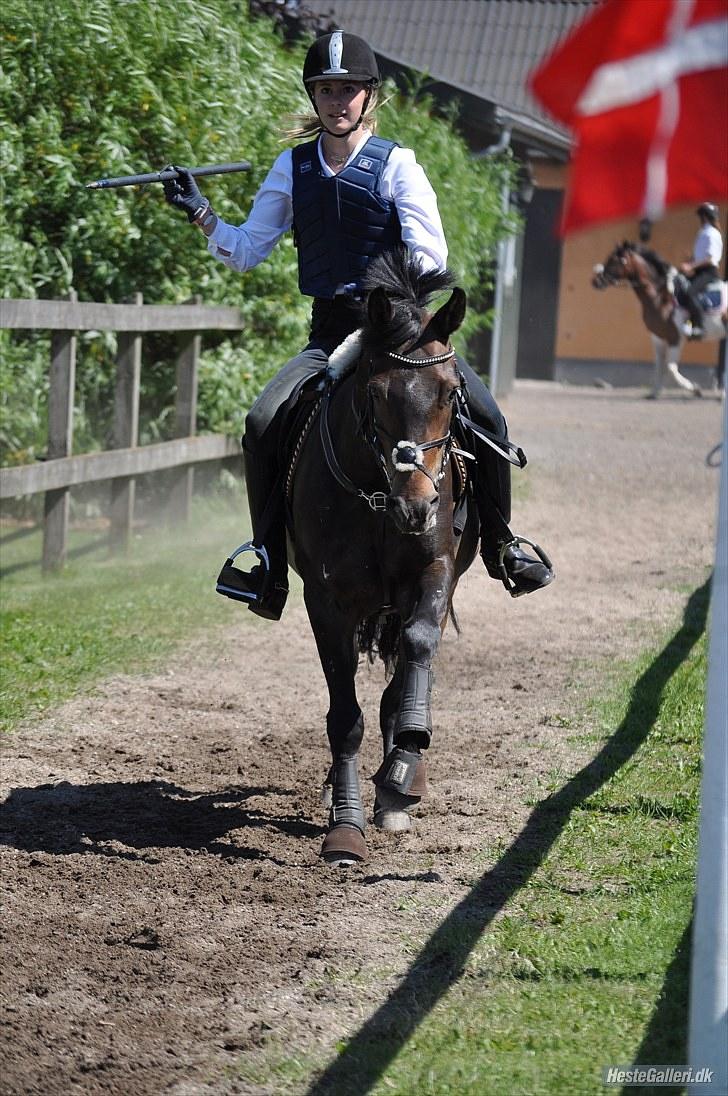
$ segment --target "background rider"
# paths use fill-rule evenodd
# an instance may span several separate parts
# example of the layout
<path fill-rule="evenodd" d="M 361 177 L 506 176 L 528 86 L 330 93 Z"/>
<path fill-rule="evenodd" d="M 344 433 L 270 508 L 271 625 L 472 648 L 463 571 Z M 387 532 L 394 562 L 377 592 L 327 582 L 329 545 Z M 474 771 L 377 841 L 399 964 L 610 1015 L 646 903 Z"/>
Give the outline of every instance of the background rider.
<path fill-rule="evenodd" d="M 680 264 L 680 270 L 690 281 L 685 301 L 690 317 L 690 323 L 685 323 L 684 332 L 690 339 L 700 339 L 704 333 L 703 327 L 704 315 L 699 296 L 712 281 L 720 278 L 719 266 L 723 251 L 723 243 L 721 234 L 717 226 L 718 220 L 718 207 L 712 203 L 704 202 L 697 208 L 696 212 L 700 220 L 700 227 L 695 238 L 692 259 Z"/>

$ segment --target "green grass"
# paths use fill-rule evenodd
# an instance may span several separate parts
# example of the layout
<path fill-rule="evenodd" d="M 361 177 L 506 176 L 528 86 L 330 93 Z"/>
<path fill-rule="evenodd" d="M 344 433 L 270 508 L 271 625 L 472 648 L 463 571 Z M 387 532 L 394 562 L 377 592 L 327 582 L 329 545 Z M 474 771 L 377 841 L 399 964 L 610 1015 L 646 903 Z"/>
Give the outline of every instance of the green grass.
<path fill-rule="evenodd" d="M 472 856 L 473 889 L 416 951 L 409 972 L 383 1006 L 345 1043 L 325 1069 L 314 1059 L 273 1044 L 262 1061 L 242 1067 L 246 1078 L 275 1084 L 276 1092 L 331 1096 L 350 1092 L 434 1096 L 588 1096 L 604 1093 L 600 1072 L 606 1064 L 685 1064 L 690 928 L 695 869 L 706 656 L 704 625 L 708 596 L 707 584 L 690 597 L 683 624 L 661 650 L 615 672 L 607 695 L 592 704 L 570 725 L 576 732 L 597 734 L 596 755 L 537 802 L 526 826 L 510 846 L 491 847 L 489 865 L 483 874 L 482 856 Z"/>
<path fill-rule="evenodd" d="M 113 672 L 131 673 L 153 667 L 185 639 L 250 616 L 243 608 L 213 592 L 215 580 L 225 555 L 246 537 L 248 528 L 247 507 L 243 493 L 214 501 L 196 500 L 189 525 L 175 530 L 157 530 L 135 537 L 129 556 L 111 559 L 102 532 L 72 531 L 69 540 L 69 563 L 61 573 L 43 577 L 40 572 L 41 534 L 36 530 L 25 536 L 14 536 L 8 525 L 0 532 L 0 618 L 3 672 L 0 687 L 0 728 L 11 729 L 20 719 L 38 714 Z"/>

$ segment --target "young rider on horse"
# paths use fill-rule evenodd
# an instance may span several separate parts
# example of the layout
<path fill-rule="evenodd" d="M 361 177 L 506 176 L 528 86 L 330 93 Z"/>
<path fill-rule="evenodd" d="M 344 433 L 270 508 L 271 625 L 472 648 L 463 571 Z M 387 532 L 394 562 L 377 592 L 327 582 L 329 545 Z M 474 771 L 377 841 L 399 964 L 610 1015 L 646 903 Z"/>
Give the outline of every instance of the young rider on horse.
<path fill-rule="evenodd" d="M 711 202 L 704 202 L 697 208 L 696 212 L 700 220 L 700 226 L 694 242 L 692 259 L 681 264 L 680 269 L 690 281 L 684 300 L 690 316 L 690 322 L 685 325 L 683 333 L 689 338 L 696 340 L 702 338 L 704 334 L 703 328 L 704 316 L 700 295 L 711 282 L 720 278 L 719 265 L 723 250 L 722 236 L 717 226 L 718 216 L 718 207 Z"/>
<path fill-rule="evenodd" d="M 253 549 L 263 561 L 246 573 L 228 564 L 223 570 L 225 591 L 268 620 L 280 617 L 288 593 L 285 504 L 280 463 L 281 427 L 287 405 L 306 380 L 326 369 L 329 355 L 360 325 L 358 290 L 368 262 L 383 251 L 403 243 L 425 271 L 446 268 L 447 250 L 435 194 L 413 152 L 373 135 L 379 71 L 373 52 L 365 40 L 339 30 L 318 39 L 307 52 L 302 78 L 316 114 L 298 130 L 298 136 L 315 136 L 313 140 L 282 152 L 257 193 L 248 221 L 236 228 L 218 218 L 186 169 L 177 167 L 180 179 L 165 183 L 165 197 L 205 233 L 211 254 L 233 269 L 243 272 L 264 260 L 282 235 L 292 227 L 297 248 L 300 292 L 313 298 L 310 340 L 303 352 L 288 362 L 263 390 L 247 416 L 243 444 L 247 489 L 253 529 Z M 553 570 L 521 549 L 510 533 L 510 465 L 476 437 L 477 477 L 476 498 L 481 524 L 481 554 L 490 575 L 502 579 L 504 567 L 513 596 L 543 588 L 553 579 Z M 461 358 L 457 361 L 467 383 L 470 417 L 480 426 L 506 442 L 507 425 L 489 390 Z"/>

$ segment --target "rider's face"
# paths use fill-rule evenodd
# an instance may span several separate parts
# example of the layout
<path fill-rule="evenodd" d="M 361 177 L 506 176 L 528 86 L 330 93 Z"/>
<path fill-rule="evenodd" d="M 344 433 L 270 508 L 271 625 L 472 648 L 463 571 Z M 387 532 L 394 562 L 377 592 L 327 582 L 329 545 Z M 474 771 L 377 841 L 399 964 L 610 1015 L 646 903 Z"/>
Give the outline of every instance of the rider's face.
<path fill-rule="evenodd" d="M 322 81 L 315 82 L 313 87 L 314 99 L 317 111 L 327 130 L 335 134 L 339 132 L 345 134 L 358 122 L 365 104 L 368 86 L 362 82 L 343 80 Z"/>

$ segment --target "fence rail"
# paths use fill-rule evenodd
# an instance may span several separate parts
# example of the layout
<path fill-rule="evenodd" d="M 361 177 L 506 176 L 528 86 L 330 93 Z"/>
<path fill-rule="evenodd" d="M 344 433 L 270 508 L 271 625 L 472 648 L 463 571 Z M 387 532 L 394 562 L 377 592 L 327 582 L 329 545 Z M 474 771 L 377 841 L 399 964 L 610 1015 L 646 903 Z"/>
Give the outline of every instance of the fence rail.
<path fill-rule="evenodd" d="M 137 333 L 215 330 L 239 331 L 242 326 L 239 309 L 223 306 L 205 306 L 197 303 L 177 305 L 145 305 L 140 302 L 116 304 L 67 300 L 1 299 L 0 304 L 0 327 L 14 329 L 48 329 L 56 331 L 77 331 L 100 330 Z"/>
<path fill-rule="evenodd" d="M 241 331 L 243 326 L 238 309 L 221 306 L 203 306 L 197 298 L 184 305 L 144 305 L 141 294 L 135 294 L 132 302 L 117 304 L 78 301 L 73 290 L 67 300 L 0 300 L 0 329 L 51 330 L 50 376 L 47 460 L 23 466 L 0 469 L 0 500 L 44 491 L 43 571 L 55 570 L 65 563 L 71 486 L 106 480 L 111 482 L 111 548 L 115 553 L 128 547 L 133 521 L 136 476 L 173 467 L 179 470 L 169 494 L 168 511 L 175 520 L 187 520 L 193 487 L 194 464 L 239 454 L 239 445 L 235 440 L 221 435 L 196 436 L 198 364 L 203 330 Z M 77 332 L 93 330 L 118 332 L 112 440 L 111 450 L 72 456 L 77 341 Z M 175 441 L 138 447 L 139 398 L 142 361 L 142 335 L 153 332 L 178 332 L 179 346 L 176 364 Z"/>

